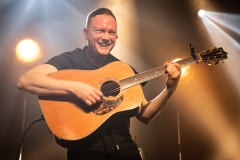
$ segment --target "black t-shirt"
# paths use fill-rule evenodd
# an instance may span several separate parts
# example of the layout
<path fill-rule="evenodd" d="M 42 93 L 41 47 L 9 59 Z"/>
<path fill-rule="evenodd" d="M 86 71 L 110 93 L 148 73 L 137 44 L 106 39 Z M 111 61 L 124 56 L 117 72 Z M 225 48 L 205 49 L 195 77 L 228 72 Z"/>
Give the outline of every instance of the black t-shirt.
<path fill-rule="evenodd" d="M 79 150 L 68 150 L 68 157 L 74 157 L 78 155 L 78 153 L 88 151 L 94 151 L 103 153 L 107 153 L 114 154 L 117 152 L 120 158 L 132 156 L 137 153 L 138 153 L 138 148 L 135 142 L 133 141 L 129 131 L 130 125 L 130 119 L 125 119 L 117 122 L 113 125 L 100 137 L 89 147 L 84 150 L 85 151 Z M 94 66 L 89 60 L 86 55 L 86 51 L 87 47 L 84 47 L 83 50 L 79 48 L 77 48 L 74 50 L 70 52 L 66 52 L 52 58 L 48 61 L 45 63 L 52 65 L 58 69 L 58 70 L 69 69 L 93 70 L 98 69 L 98 67 Z M 104 64 L 105 65 L 112 62 L 116 61 L 120 61 L 117 58 L 110 54 L 109 54 Z M 133 69 L 136 74 L 137 72 Z"/>

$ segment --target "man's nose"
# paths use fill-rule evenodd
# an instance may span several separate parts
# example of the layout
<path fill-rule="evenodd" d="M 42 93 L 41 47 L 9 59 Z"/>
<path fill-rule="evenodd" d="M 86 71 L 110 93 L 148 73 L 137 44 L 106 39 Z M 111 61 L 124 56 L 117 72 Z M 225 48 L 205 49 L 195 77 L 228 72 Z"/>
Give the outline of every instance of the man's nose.
<path fill-rule="evenodd" d="M 109 33 L 105 32 L 102 37 L 103 40 L 107 40 L 107 42 L 110 38 L 110 37 Z"/>

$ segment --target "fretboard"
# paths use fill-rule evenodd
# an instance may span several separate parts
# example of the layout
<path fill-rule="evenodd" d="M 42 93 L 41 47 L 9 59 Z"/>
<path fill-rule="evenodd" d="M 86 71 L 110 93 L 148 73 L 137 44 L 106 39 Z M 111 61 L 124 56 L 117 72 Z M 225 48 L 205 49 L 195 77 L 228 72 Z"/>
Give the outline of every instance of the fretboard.
<path fill-rule="evenodd" d="M 120 80 L 120 84 L 122 87 L 122 89 L 125 89 L 141 83 L 145 82 L 163 75 L 167 73 L 166 71 L 166 67 L 164 65 L 156 68 L 154 68 L 149 70 L 135 75 L 124 79 Z M 192 64 L 196 63 L 192 56 L 187 58 L 183 59 L 176 62 L 177 63 L 181 65 L 181 68 L 183 68 Z M 199 63 L 201 61 L 201 57 L 198 55 L 196 55 Z"/>

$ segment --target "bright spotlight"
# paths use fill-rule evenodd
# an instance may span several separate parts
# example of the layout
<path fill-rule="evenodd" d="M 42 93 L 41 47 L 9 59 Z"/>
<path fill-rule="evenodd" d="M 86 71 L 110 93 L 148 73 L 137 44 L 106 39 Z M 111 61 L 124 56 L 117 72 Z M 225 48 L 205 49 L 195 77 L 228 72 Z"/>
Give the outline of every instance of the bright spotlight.
<path fill-rule="evenodd" d="M 198 15 L 199 17 L 203 17 L 205 14 L 205 10 L 202 10 L 202 9 L 198 11 Z"/>
<path fill-rule="evenodd" d="M 188 76 L 190 71 L 190 66 L 185 66 L 187 67 L 181 68 L 182 73 L 181 74 L 181 79 L 182 79 Z M 176 59 L 175 59 L 171 62 L 176 62 L 182 60 L 182 58 L 178 58 Z"/>
<path fill-rule="evenodd" d="M 41 57 L 41 53 L 39 45 L 34 41 L 29 39 L 25 39 L 25 40 L 20 41 L 17 46 L 16 49 L 16 55 L 19 60 L 24 63 L 32 63 L 36 61 Z"/>

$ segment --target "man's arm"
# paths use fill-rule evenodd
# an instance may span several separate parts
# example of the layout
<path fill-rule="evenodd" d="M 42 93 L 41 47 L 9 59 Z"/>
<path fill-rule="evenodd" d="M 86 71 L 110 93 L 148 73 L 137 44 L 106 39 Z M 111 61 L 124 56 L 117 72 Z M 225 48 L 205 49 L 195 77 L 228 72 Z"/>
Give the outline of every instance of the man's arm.
<path fill-rule="evenodd" d="M 176 89 L 177 87 L 177 85 L 181 75 L 181 68 L 179 64 L 175 63 L 174 64 L 170 63 L 166 63 L 165 66 L 166 66 L 166 70 L 168 73 L 168 77 L 166 83 L 166 88 L 154 99 L 149 102 L 148 103 L 145 99 L 142 105 L 142 109 L 140 113 L 136 116 L 140 121 L 146 124 L 150 123 L 159 113 L 161 113 L 166 106 L 170 98 Z"/>
<path fill-rule="evenodd" d="M 90 106 L 91 105 L 97 102 L 101 101 L 102 95 L 100 91 L 88 84 L 79 82 L 62 80 L 55 79 L 48 76 L 50 74 L 59 71 L 53 66 L 48 64 L 44 64 L 34 68 L 22 75 L 19 79 L 17 84 L 17 88 L 31 93 L 37 95 L 41 96 L 48 95 L 74 95 Z"/>

